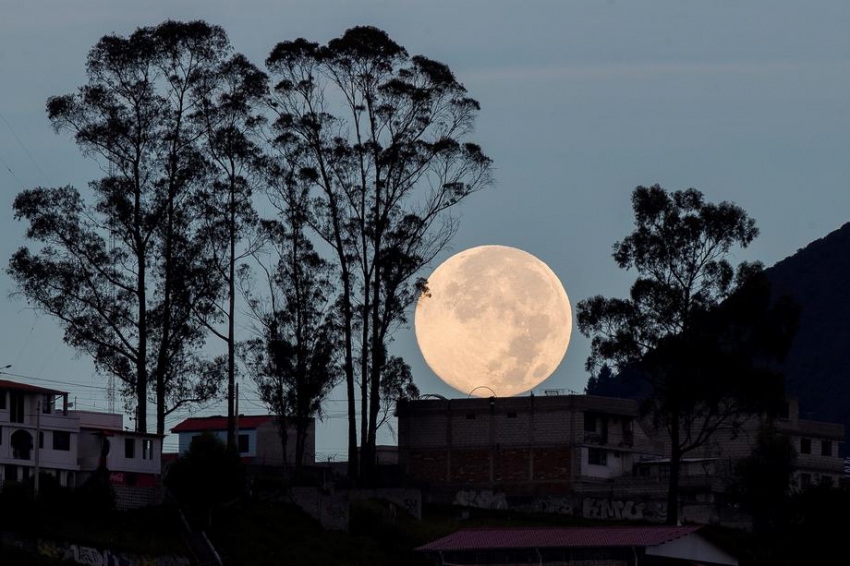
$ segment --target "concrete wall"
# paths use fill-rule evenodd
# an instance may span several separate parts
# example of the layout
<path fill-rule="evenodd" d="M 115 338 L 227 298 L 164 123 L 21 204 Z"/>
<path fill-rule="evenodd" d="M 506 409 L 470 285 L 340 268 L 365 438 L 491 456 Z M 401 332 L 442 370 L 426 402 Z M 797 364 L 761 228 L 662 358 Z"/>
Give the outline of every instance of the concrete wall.
<path fill-rule="evenodd" d="M 421 519 L 422 496 L 420 490 L 401 488 L 363 489 L 326 492 L 320 488 L 302 487 L 293 487 L 290 491 L 290 499 L 309 515 L 321 523 L 323 528 L 333 530 L 347 530 L 349 526 L 350 506 L 352 501 L 373 500 L 383 500 L 389 502 L 394 512 L 404 512 L 417 519 Z"/>

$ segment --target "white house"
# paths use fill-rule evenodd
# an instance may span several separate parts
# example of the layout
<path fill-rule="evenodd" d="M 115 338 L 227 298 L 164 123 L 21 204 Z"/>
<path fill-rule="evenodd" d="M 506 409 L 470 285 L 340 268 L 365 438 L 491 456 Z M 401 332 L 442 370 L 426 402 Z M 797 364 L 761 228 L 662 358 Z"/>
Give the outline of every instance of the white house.
<path fill-rule="evenodd" d="M 67 411 L 67 393 L 55 390 L 0 379 L 0 485 L 7 481 L 23 481 L 33 476 L 36 465 L 43 472 L 56 477 L 61 485 L 73 487 L 77 484 L 77 474 L 80 468 L 77 458 L 77 449 L 79 437 L 79 419 Z M 56 399 L 61 399 L 61 404 L 57 407 Z"/>
<path fill-rule="evenodd" d="M 162 436 L 123 430 L 122 414 L 116 414 L 82 411 L 68 411 L 67 392 L 0 379 L 0 486 L 7 481 L 24 481 L 34 476 L 36 465 L 41 473 L 57 477 L 60 485 L 73 488 L 83 484 L 99 467 L 105 467 L 116 496 L 116 504 L 120 509 L 158 503 L 161 499 L 161 468 Z"/>
<path fill-rule="evenodd" d="M 284 465 L 283 451 L 276 417 L 272 415 L 239 415 L 237 421 L 237 442 L 239 454 L 243 462 L 256 465 L 279 466 Z M 213 434 L 225 442 L 227 431 L 227 416 L 211 416 L 209 417 L 194 417 L 186 419 L 173 428 L 170 432 L 178 434 L 179 453 L 184 453 L 190 446 L 192 439 L 206 433 Z M 304 464 L 310 465 L 315 462 L 315 422 L 312 418 L 305 438 Z M 292 464 L 295 459 L 295 427 L 289 426 L 287 432 L 287 448 L 286 463 Z"/>

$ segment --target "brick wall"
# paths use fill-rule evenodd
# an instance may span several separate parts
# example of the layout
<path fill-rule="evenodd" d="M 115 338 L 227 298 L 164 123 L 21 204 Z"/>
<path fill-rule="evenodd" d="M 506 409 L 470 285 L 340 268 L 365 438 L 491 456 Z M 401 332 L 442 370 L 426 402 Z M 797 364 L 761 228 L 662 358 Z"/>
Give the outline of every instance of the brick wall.
<path fill-rule="evenodd" d="M 115 507 L 120 510 L 139 508 L 154 505 L 158 505 L 162 503 L 162 489 L 159 487 L 144 487 L 120 485 L 113 485 L 115 496 Z"/>

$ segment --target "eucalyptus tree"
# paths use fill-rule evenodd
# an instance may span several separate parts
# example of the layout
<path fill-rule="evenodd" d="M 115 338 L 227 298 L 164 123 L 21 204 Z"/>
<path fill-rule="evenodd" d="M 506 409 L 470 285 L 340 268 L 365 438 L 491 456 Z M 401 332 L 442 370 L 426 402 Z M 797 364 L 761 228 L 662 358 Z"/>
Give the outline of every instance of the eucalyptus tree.
<path fill-rule="evenodd" d="M 258 324 L 258 336 L 243 343 L 243 354 L 263 401 L 277 417 L 284 456 L 287 452 L 288 424 L 295 424 L 295 473 L 300 475 L 304 459 L 307 433 L 312 419 L 322 415 L 322 403 L 341 379 L 340 328 L 335 307 L 334 268 L 317 253 L 307 233 L 308 191 L 301 182 L 294 181 L 291 175 L 277 176 L 277 182 L 285 185 L 280 192 L 285 200 L 274 203 L 279 206 L 280 218 L 261 222 L 264 248 L 257 256 L 271 258 L 271 263 L 260 261 L 260 272 L 264 274 L 267 293 L 258 296 L 253 285 L 246 286 L 248 302 Z"/>
<path fill-rule="evenodd" d="M 258 144 L 258 130 L 264 123 L 258 108 L 268 89 L 267 77 L 241 54 L 236 54 L 222 60 L 204 74 L 195 90 L 198 103 L 193 118 L 202 134 L 200 147 L 209 165 L 210 177 L 206 189 L 197 193 L 200 216 L 203 222 L 202 237 L 210 266 L 206 273 L 211 288 L 220 291 L 213 309 L 205 312 L 201 319 L 210 332 L 226 343 L 227 353 L 221 362 L 226 366 L 227 382 L 227 448 L 235 449 L 235 423 L 234 394 L 236 367 L 236 337 L 235 332 L 238 265 L 257 249 L 258 242 L 256 230 L 258 219 L 253 204 L 254 189 L 264 181 L 263 151 Z"/>
<path fill-rule="evenodd" d="M 310 226 L 332 251 L 339 278 L 349 432 L 349 474 L 358 474 L 356 385 L 359 381 L 363 470 L 368 477 L 374 464 L 375 442 L 380 413 L 382 373 L 387 365 L 387 347 L 394 329 L 406 321 L 406 311 L 423 285 L 415 276 L 448 243 L 458 224 L 450 209 L 490 182 L 491 162 L 478 145 L 464 141 L 472 131 L 479 106 L 446 65 L 419 55 L 414 56 L 375 27 L 355 27 L 323 46 L 301 38 L 276 44 L 266 62 L 274 83 L 270 104 L 275 116 L 275 144 L 279 160 L 311 184 Z"/>
<path fill-rule="evenodd" d="M 586 366 L 596 384 L 611 368 L 615 373 L 636 372 L 651 383 L 653 399 L 646 405 L 656 425 L 667 432 L 671 454 L 667 520 L 674 524 L 678 521 L 679 470 L 683 456 L 706 444 L 720 428 L 736 429 L 745 418 L 773 408 L 782 397 L 782 378 L 759 363 L 784 354 L 794 327 L 795 310 L 783 301 L 772 305 L 769 289 L 759 264 L 740 263 L 735 269 L 729 260 L 734 247 L 746 248 L 759 233 L 754 220 L 741 208 L 728 202 L 706 203 L 702 193 L 694 189 L 669 193 L 657 185 L 636 188 L 631 196 L 636 228 L 624 240 L 615 243 L 613 257 L 621 269 L 634 269 L 638 275 L 627 299 L 592 297 L 578 303 L 578 325 L 582 333 L 592 338 L 591 351 Z"/>
<path fill-rule="evenodd" d="M 107 35 L 89 51 L 86 67 L 88 81 L 73 94 L 51 97 L 47 103 L 48 116 L 56 132 L 71 132 L 84 155 L 96 159 L 106 176 L 90 183 L 88 195 L 72 187 L 32 189 L 18 195 L 14 203 L 15 217 L 28 222 L 27 238 L 42 245 L 37 251 L 22 246 L 12 257 L 8 271 L 28 303 L 57 319 L 65 331 L 64 341 L 93 359 L 98 371 L 118 377 L 129 403 L 135 404 L 136 430 L 147 431 L 147 399 L 151 392 L 156 405 L 156 432 L 164 433 L 165 416 L 183 405 L 208 399 L 219 386 L 199 354 L 206 335 L 197 318 L 209 313 L 216 290 L 208 285 L 196 196 L 210 182 L 209 165 L 197 142 L 205 132 L 192 117 L 198 110 L 197 88 L 231 49 L 223 29 L 199 21 L 186 23 L 167 21 L 157 26 L 140 28 L 127 37 Z"/>

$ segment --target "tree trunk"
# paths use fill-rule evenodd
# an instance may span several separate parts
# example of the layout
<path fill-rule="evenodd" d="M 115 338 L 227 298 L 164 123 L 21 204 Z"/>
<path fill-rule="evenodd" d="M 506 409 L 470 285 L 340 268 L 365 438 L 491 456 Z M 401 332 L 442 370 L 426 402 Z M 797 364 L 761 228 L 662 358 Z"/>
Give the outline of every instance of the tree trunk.
<path fill-rule="evenodd" d="M 136 247 L 135 251 L 138 268 L 136 279 L 136 289 L 138 301 L 138 350 L 136 360 L 136 419 L 135 428 L 136 432 L 147 432 L 146 422 L 147 408 L 146 402 L 147 398 L 148 377 L 147 368 L 147 335 L 146 270 L 145 241 L 141 234 L 142 223 L 141 210 L 141 190 L 138 179 L 140 174 L 138 164 L 134 164 L 134 180 L 135 184 L 134 197 L 133 237 Z"/>
<path fill-rule="evenodd" d="M 306 434 L 307 424 L 307 419 L 299 417 L 297 422 L 296 435 L 295 466 L 295 477 L 299 478 L 302 476 Z"/>
<path fill-rule="evenodd" d="M 235 434 L 236 416 L 234 410 L 235 366 L 235 330 L 234 326 L 235 310 L 235 270 L 236 218 L 235 189 L 231 180 L 229 222 L 228 288 L 228 335 L 227 339 L 228 357 L 228 389 L 227 450 L 231 451 L 237 449 Z"/>
<path fill-rule="evenodd" d="M 357 452 L 357 429 L 353 349 L 352 345 L 353 341 L 352 325 L 351 292 L 347 270 L 343 267 L 343 308 L 345 344 L 345 366 L 348 418 L 348 476 L 353 479 L 358 478 L 359 464 Z"/>
<path fill-rule="evenodd" d="M 674 410 L 671 416 L 671 450 L 670 469 L 667 504 L 667 525 L 678 525 L 679 521 L 679 482 L 681 461 L 682 455 L 680 441 L 680 419 L 678 411 Z"/>

